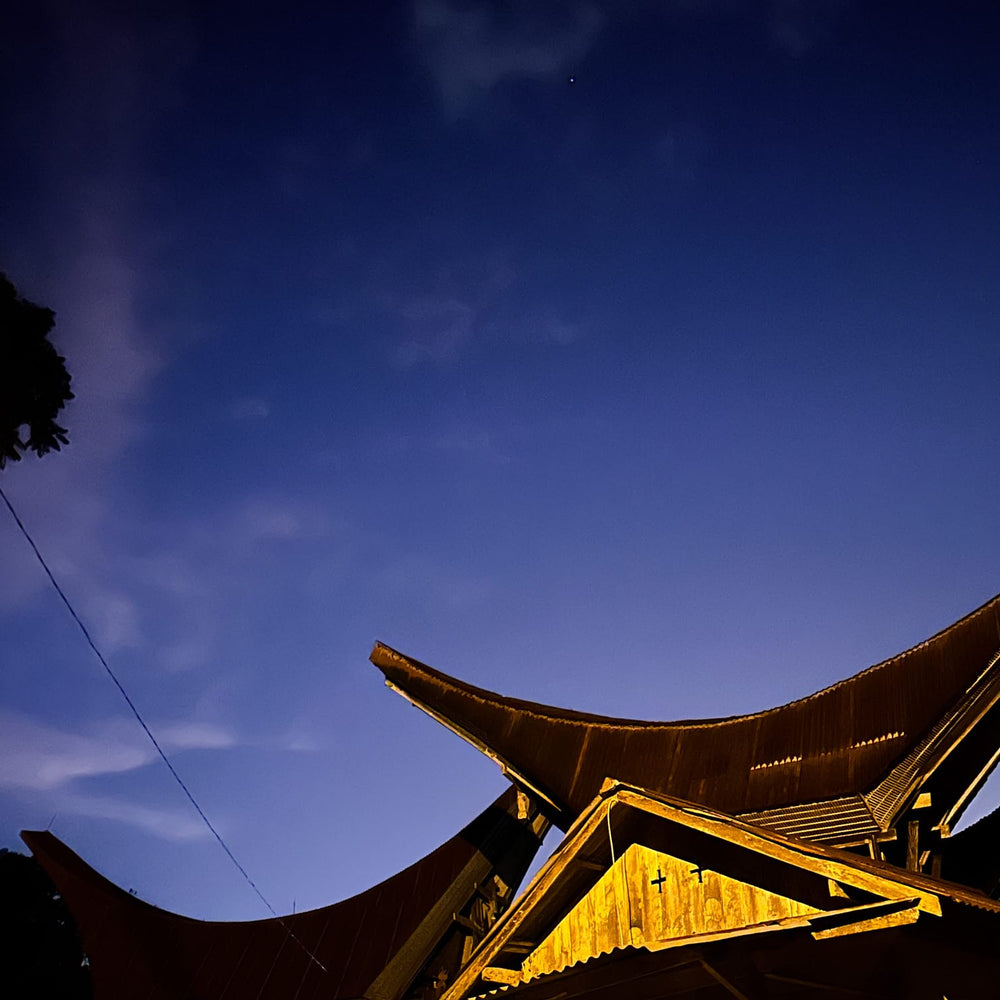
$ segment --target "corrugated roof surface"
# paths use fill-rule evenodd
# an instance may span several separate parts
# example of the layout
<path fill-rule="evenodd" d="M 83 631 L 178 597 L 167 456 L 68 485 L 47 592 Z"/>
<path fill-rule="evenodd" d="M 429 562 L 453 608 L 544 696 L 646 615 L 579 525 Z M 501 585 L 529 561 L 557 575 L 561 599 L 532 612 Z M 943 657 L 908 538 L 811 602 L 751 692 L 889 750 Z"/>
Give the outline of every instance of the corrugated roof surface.
<path fill-rule="evenodd" d="M 741 814 L 739 818 L 749 823 L 777 831 L 785 835 L 811 841 L 841 844 L 861 840 L 882 832 L 862 796 L 851 796 L 818 803 L 798 804 L 762 812 Z"/>
<path fill-rule="evenodd" d="M 564 826 L 591 801 L 608 775 L 685 800 L 703 803 L 733 815 L 862 794 L 872 788 L 966 692 L 1000 648 L 1000 601 L 1000 596 L 916 647 L 808 697 L 768 711 L 724 719 L 660 722 L 607 718 L 505 697 L 464 683 L 378 643 L 370 656 L 390 684 L 502 763 L 512 777 L 545 794 L 561 811 Z"/>
<path fill-rule="evenodd" d="M 64 896 L 78 924 L 90 964 L 96 1000 L 227 1000 L 231 998 L 266 1000 L 358 998 L 401 951 L 413 947 L 413 935 L 428 918 L 437 922 L 426 941 L 436 944 L 452 925 L 452 916 L 474 892 L 477 883 L 499 867 L 507 884 L 517 886 L 539 844 L 528 829 L 515 818 L 516 798 L 512 787 L 456 836 L 418 862 L 367 891 L 336 904 L 282 918 L 243 922 L 206 922 L 174 914 L 137 899 L 99 875 L 50 832 L 26 832 L 21 835 Z M 456 902 L 429 917 L 429 913 L 451 890 Z M 420 954 L 411 960 L 420 965 Z"/>

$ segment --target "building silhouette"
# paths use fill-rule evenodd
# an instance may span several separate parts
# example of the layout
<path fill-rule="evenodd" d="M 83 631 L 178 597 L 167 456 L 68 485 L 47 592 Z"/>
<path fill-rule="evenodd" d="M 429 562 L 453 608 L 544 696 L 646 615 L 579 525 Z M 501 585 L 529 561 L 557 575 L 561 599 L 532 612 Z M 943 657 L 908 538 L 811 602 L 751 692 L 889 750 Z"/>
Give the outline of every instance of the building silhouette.
<path fill-rule="evenodd" d="M 670 997 L 954 1000 L 1000 996 L 1000 814 L 992 814 L 956 836 L 951 831 L 1000 758 L 1000 596 L 916 647 L 806 698 L 771 710 L 725 719 L 667 722 L 614 719 L 526 702 L 475 688 L 378 643 L 370 656 L 389 686 L 497 762 L 513 786 L 460 833 L 418 863 L 368 891 L 332 906 L 277 919 L 238 923 L 194 921 L 150 906 L 107 882 L 50 833 L 22 834 L 75 913 L 89 958 L 96 999 L 327 998 L 334 1000 L 466 1000 L 493 994 L 515 1000 L 651 1000 Z M 518 887 L 550 823 L 566 832 L 561 844 L 519 896 Z"/>

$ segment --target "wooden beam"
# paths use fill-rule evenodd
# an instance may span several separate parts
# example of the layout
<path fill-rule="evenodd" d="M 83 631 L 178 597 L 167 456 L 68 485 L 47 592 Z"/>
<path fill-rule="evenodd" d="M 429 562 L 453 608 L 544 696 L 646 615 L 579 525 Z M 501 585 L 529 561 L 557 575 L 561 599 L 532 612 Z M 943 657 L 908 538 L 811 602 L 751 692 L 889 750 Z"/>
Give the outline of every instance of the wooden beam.
<path fill-rule="evenodd" d="M 849 898 L 848 893 L 846 893 L 841 885 L 833 879 L 828 879 L 828 890 L 831 897 L 845 898 Z"/>
<path fill-rule="evenodd" d="M 699 963 L 706 972 L 714 979 L 732 996 L 740 1000 L 753 1000 L 755 999 L 742 992 L 711 965 L 703 959 Z"/>
<path fill-rule="evenodd" d="M 485 967 L 481 974 L 481 978 L 486 982 L 503 984 L 509 986 L 516 986 L 523 980 L 519 970 L 508 969 L 501 967 Z"/>
<path fill-rule="evenodd" d="M 491 940 L 464 967 L 442 996 L 440 1000 L 463 1000 L 481 976 L 482 969 L 488 966 L 492 957 L 509 947 L 514 950 L 514 938 L 526 917 L 530 914 L 533 904 L 545 895 L 548 890 L 570 864 L 575 855 L 595 832 L 602 829 L 610 802 L 605 799 L 597 802 L 588 813 L 581 814 L 568 831 L 562 846 L 542 867 L 525 890 L 518 903 L 505 914 L 494 928 L 490 936 Z"/>
<path fill-rule="evenodd" d="M 919 871 L 920 867 L 919 858 L 920 858 L 919 847 L 919 829 L 920 823 L 919 819 L 912 819 L 908 821 L 907 836 L 907 847 L 906 868 L 910 871 Z"/>
<path fill-rule="evenodd" d="M 483 883 L 477 883 L 474 888 L 475 893 L 487 904 L 495 904 L 497 892 L 495 884 L 490 882 L 491 889 L 486 888 Z"/>
<path fill-rule="evenodd" d="M 933 736 L 924 740 L 916 746 L 918 770 L 913 774 L 914 762 L 909 754 L 865 797 L 877 821 L 884 826 L 894 824 L 907 802 L 928 780 L 1000 699 L 1000 673 L 996 669 L 1000 661 L 999 650 L 967 689 L 960 702 L 948 713 Z M 1000 758 L 999 747 L 973 782 L 933 828 L 946 838 L 969 801 Z"/>
<path fill-rule="evenodd" d="M 947 837 L 951 835 L 951 828 L 956 824 L 970 801 L 978 792 L 1000 759 L 1000 747 L 998 747 L 965 790 L 947 812 L 935 828 L 940 831 L 942 837 Z"/>
<path fill-rule="evenodd" d="M 912 910 L 917 912 L 919 901 L 916 896 L 905 899 L 883 900 L 871 903 L 866 903 L 843 909 L 818 912 L 808 919 L 808 923 L 816 929 L 822 931 L 843 926 L 872 922 L 884 916 Z"/>
<path fill-rule="evenodd" d="M 919 912 L 915 900 L 914 905 L 909 908 L 864 920 L 835 927 L 813 931 L 811 936 L 817 940 L 822 940 L 911 924 L 916 922 L 919 916 Z"/>
<path fill-rule="evenodd" d="M 937 916 L 941 915 L 940 901 L 934 893 L 894 881 L 889 874 L 877 875 L 824 855 L 822 849 L 804 844 L 793 846 L 767 836 L 764 830 L 760 834 L 695 808 L 684 810 L 645 796 L 627 787 L 621 787 L 616 797 L 621 802 L 712 835 L 735 845 L 835 880 L 846 886 L 851 886 L 891 899 L 907 899 L 915 896 L 920 899 L 920 909 Z"/>

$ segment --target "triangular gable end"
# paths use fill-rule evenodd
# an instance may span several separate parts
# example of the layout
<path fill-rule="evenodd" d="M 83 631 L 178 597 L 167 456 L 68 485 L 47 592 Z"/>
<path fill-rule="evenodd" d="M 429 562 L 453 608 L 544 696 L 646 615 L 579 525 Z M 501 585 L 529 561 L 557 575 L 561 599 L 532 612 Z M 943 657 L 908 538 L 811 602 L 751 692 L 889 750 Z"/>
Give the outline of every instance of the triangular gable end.
<path fill-rule="evenodd" d="M 862 858 L 856 867 L 851 856 L 795 842 L 692 804 L 668 801 L 639 789 L 609 781 L 506 916 L 497 925 L 441 1000 L 461 1000 L 502 983 L 512 988 L 622 949 L 639 948 L 651 953 L 735 936 L 798 929 L 815 941 L 916 922 L 921 912 L 940 917 L 940 900 L 933 892 L 866 869 Z"/>
<path fill-rule="evenodd" d="M 807 916 L 820 912 L 816 907 L 700 866 L 696 860 L 676 857 L 633 843 L 527 958 L 521 966 L 524 981 L 627 946 L 643 946 L 654 950 L 679 940 Z"/>

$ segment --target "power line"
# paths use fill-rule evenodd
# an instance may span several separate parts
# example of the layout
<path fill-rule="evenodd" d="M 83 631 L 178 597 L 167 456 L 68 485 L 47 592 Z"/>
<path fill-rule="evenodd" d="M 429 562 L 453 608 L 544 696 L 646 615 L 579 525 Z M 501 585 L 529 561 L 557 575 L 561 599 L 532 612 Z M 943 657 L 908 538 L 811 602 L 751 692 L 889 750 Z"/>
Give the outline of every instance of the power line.
<path fill-rule="evenodd" d="M 1 486 L 0 495 L 52 585 L 81 631 L 87 643 L 114 684 L 170 773 L 208 829 L 254 892 L 287 933 L 323 971 L 327 971 L 322 962 L 299 940 L 256 885 L 208 817 L 165 753 L 133 701 L 93 639 L 89 631 L 53 574 L 33 539 Z"/>

